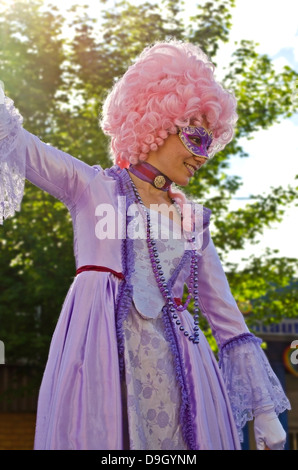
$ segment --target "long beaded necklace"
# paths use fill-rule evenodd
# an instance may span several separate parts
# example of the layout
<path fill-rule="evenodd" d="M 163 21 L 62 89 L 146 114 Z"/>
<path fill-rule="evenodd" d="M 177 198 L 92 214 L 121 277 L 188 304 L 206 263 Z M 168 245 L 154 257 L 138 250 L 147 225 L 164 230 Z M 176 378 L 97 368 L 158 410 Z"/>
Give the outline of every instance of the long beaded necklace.
<path fill-rule="evenodd" d="M 131 184 L 135 194 L 137 201 L 146 215 L 147 228 L 146 229 L 146 237 L 150 260 L 155 278 L 160 291 L 164 298 L 173 321 L 184 335 L 186 337 L 195 344 L 199 344 L 199 316 L 198 287 L 198 254 L 194 246 L 195 236 L 187 240 L 188 242 L 193 243 L 191 254 L 189 292 L 185 303 L 177 305 L 176 301 L 171 292 L 165 279 L 155 241 L 152 236 L 152 227 L 149 210 L 144 204 L 132 179 L 130 178 Z M 187 308 L 193 295 L 194 301 L 194 321 L 193 334 L 190 334 L 181 323 L 177 312 L 181 312 L 187 309 Z M 172 202 L 176 208 L 181 218 L 181 224 L 183 221 L 183 216 L 179 206 L 174 199 Z"/>

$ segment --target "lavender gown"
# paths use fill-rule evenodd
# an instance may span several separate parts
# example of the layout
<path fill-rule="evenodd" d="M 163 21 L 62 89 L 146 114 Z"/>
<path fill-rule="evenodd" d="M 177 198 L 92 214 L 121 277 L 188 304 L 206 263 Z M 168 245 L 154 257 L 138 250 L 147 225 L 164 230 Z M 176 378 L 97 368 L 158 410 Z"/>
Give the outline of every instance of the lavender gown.
<path fill-rule="evenodd" d="M 128 173 L 116 166 L 106 170 L 97 165 L 92 167 L 44 143 L 22 128 L 22 119 L 9 99 L 5 97 L 5 104 L 0 106 L 0 222 L 20 209 L 25 178 L 63 202 L 70 212 L 73 221 L 75 266 L 94 265 L 104 266 L 124 275 L 124 280 L 109 272 L 83 272 L 76 276 L 66 297 L 53 337 L 39 395 L 35 443 L 35 449 L 109 449 L 180 449 L 221 450 L 240 449 L 241 429 L 254 414 L 271 405 L 278 414 L 291 407 L 260 346 L 260 340 L 250 333 L 231 293 L 223 270 L 209 233 L 210 210 L 203 208 L 203 247 L 200 251 L 199 273 L 199 298 L 201 311 L 207 318 L 220 349 L 220 365 L 216 360 L 202 332 L 199 345 L 192 344 L 176 327 L 168 316 L 148 260 L 146 241 L 124 238 L 125 225 L 132 220 L 122 215 L 135 200 Z M 181 297 L 184 284 L 189 280 L 189 253 L 182 240 L 165 240 L 161 237 L 158 248 L 165 275 L 175 297 Z M 99 208 L 103 204 L 112 205 L 116 211 L 113 221 L 116 237 L 103 239 L 98 238 Z M 182 324 L 191 332 L 193 322 L 190 313 L 186 310 L 181 313 Z M 172 232 L 178 229 L 173 223 Z"/>

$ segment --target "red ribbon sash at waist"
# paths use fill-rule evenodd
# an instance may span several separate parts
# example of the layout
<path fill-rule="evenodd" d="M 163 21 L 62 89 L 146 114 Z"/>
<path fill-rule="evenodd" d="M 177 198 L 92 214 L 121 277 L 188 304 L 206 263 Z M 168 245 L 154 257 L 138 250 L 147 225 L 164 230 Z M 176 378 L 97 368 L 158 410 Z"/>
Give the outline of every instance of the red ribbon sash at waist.
<path fill-rule="evenodd" d="M 102 266 L 90 265 L 86 265 L 81 267 L 76 270 L 76 275 L 77 275 L 82 272 L 87 271 L 88 271 L 109 272 L 113 274 L 117 277 L 121 279 L 125 279 L 123 274 L 115 271 L 110 268 Z"/>
<path fill-rule="evenodd" d="M 80 274 L 81 272 L 90 271 L 106 272 L 110 272 L 120 279 L 125 279 L 124 275 L 120 272 L 120 273 L 115 271 L 110 268 L 102 266 L 90 265 L 86 265 L 81 267 L 76 270 L 76 275 Z M 177 305 L 181 305 L 182 303 L 181 299 L 179 298 L 174 298 L 175 301 Z"/>

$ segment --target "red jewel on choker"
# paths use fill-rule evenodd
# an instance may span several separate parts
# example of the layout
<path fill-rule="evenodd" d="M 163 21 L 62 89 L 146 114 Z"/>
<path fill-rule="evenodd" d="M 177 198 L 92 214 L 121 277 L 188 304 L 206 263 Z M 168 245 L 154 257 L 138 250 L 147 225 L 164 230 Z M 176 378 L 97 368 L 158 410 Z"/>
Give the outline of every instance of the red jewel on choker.
<path fill-rule="evenodd" d="M 146 162 L 141 162 L 134 165 L 130 164 L 129 171 L 139 178 L 153 185 L 154 187 L 163 191 L 168 191 L 171 185 L 172 181 L 165 175 L 152 165 Z"/>
<path fill-rule="evenodd" d="M 160 291 L 166 301 L 166 305 L 174 323 L 178 326 L 180 331 L 192 342 L 195 344 L 199 344 L 199 310 L 198 287 L 198 254 L 195 245 L 191 251 L 191 261 L 190 274 L 189 293 L 184 304 L 176 301 L 171 292 L 165 279 L 155 241 L 151 236 L 151 228 L 150 213 L 148 209 L 144 204 L 133 181 L 131 179 L 131 183 L 136 197 L 146 215 L 147 223 L 146 231 L 147 235 L 147 244 L 151 263 L 155 278 Z M 190 334 L 181 323 L 181 321 L 177 313 L 186 310 L 192 297 L 194 298 L 194 321 L 193 334 Z M 177 203 L 173 199 L 173 203 L 182 217 L 182 214 Z M 195 242 L 195 237 L 188 241 Z"/>

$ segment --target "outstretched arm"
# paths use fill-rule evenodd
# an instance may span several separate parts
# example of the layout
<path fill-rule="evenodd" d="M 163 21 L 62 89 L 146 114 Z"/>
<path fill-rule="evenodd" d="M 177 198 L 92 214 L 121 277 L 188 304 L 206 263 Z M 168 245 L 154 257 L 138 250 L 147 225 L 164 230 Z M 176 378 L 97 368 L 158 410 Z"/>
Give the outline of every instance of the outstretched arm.
<path fill-rule="evenodd" d="M 257 445 L 258 449 L 262 449 L 266 446 L 272 449 L 282 449 L 285 443 L 286 435 L 281 425 L 277 415 L 291 407 L 278 379 L 272 369 L 266 356 L 260 346 L 261 340 L 250 332 L 232 294 L 218 255 L 211 239 L 202 254 L 198 268 L 200 309 L 207 318 L 219 347 L 219 362 L 227 388 L 236 424 L 241 438 L 243 427 L 247 421 L 255 418 L 254 426 Z"/>
<path fill-rule="evenodd" d="M 90 181 L 102 170 L 99 166 L 91 167 L 82 161 L 43 142 L 37 137 L 22 128 L 23 119 L 10 98 L 5 97 L 0 85 L 0 100 L 0 224 L 6 218 L 13 215 L 19 209 L 23 195 L 25 178 L 40 188 L 46 191 L 63 202 L 71 210 Z"/>

